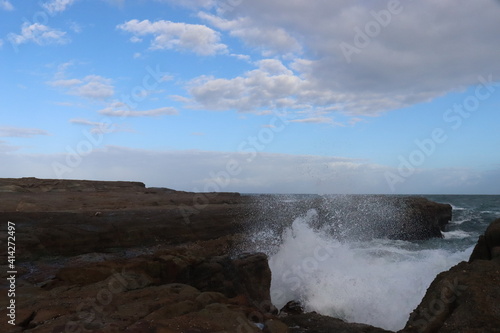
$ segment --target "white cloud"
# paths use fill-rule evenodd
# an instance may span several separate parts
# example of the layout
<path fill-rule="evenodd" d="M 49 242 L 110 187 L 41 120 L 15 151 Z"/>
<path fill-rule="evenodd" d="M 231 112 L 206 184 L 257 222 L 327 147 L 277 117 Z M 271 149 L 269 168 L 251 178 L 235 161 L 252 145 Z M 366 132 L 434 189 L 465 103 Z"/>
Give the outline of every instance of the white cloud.
<path fill-rule="evenodd" d="M 52 81 L 49 83 L 53 86 L 60 87 L 70 87 L 84 83 L 83 82 L 83 81 L 79 79 L 63 79 L 59 80 Z"/>
<path fill-rule="evenodd" d="M 114 88 L 112 84 L 112 80 L 98 75 L 90 75 L 83 78 L 84 84 L 74 88 L 70 90 L 70 93 L 79 96 L 91 99 L 104 100 L 114 95 Z"/>
<path fill-rule="evenodd" d="M 177 98 L 178 101 L 186 102 L 190 106 L 196 108 L 221 111 L 232 110 L 264 115 L 277 110 L 285 110 L 294 123 L 328 123 L 334 125 L 343 125 L 339 122 L 334 122 L 331 116 L 331 112 L 338 112 L 346 98 L 341 94 L 336 94 L 328 90 L 317 88 L 311 81 L 304 79 L 285 66 L 282 62 L 276 59 L 264 59 L 256 63 L 257 69 L 247 72 L 243 75 L 230 79 L 224 79 L 202 76 L 190 82 L 188 90 L 192 98 L 188 99 Z"/>
<path fill-rule="evenodd" d="M 114 87 L 112 84 L 112 80 L 98 75 L 89 75 L 81 79 L 58 79 L 48 82 L 51 86 L 66 88 L 68 94 L 95 100 L 104 100 L 114 95 Z M 67 66 L 63 66 L 63 70 L 59 70 L 55 77 L 60 78 L 66 76 L 63 72 Z"/>
<path fill-rule="evenodd" d="M 162 49 L 170 49 L 194 52 L 199 55 L 213 55 L 227 52 L 227 46 L 221 43 L 219 33 L 203 25 L 180 23 L 162 20 L 154 22 L 147 20 L 140 21 L 136 20 L 131 20 L 116 27 L 119 29 L 133 34 L 134 41 L 138 41 L 139 36 L 153 35 L 154 39 L 151 42 L 151 49 L 155 50 Z"/>
<path fill-rule="evenodd" d="M 34 136 L 43 135 L 48 135 L 50 134 L 46 131 L 41 129 L 31 128 L 6 127 L 0 127 L 0 137 L 16 137 L 29 138 Z"/>
<path fill-rule="evenodd" d="M 12 5 L 10 1 L 6 0 L 0 0 L 0 9 L 8 11 L 10 11 L 14 10 L 14 6 Z"/>
<path fill-rule="evenodd" d="M 17 34 L 13 33 L 8 34 L 8 38 L 10 42 L 16 45 L 23 44 L 29 42 L 33 42 L 39 45 L 60 44 L 65 44 L 69 42 L 69 38 L 66 37 L 66 32 L 54 29 L 42 24 L 36 23 L 31 24 L 28 22 L 24 22 L 21 27 L 21 34 Z"/>
<path fill-rule="evenodd" d="M 205 8 L 206 9 L 214 7 L 217 1 L 218 0 L 155 0 L 156 2 L 160 2 L 167 3 L 173 5 L 185 7 L 193 9 L 201 8 Z"/>
<path fill-rule="evenodd" d="M 108 121 L 102 121 L 98 122 L 92 121 L 86 119 L 78 118 L 68 120 L 71 124 L 82 125 L 91 127 L 90 132 L 92 133 L 105 134 L 121 132 L 127 132 L 131 133 L 134 132 L 132 129 L 121 126 L 115 123 L 112 123 Z"/>
<path fill-rule="evenodd" d="M 290 122 L 301 123 L 318 123 L 335 124 L 333 120 L 333 119 L 326 117 L 309 117 L 311 118 L 296 119 L 290 120 Z"/>
<path fill-rule="evenodd" d="M 126 104 L 119 102 L 113 103 L 108 107 L 97 112 L 103 115 L 115 117 L 146 117 L 168 115 L 177 115 L 178 113 L 177 109 L 170 107 L 165 107 L 154 109 L 141 111 L 131 110 Z"/>
<path fill-rule="evenodd" d="M 201 77 L 191 82 L 189 92 L 193 97 L 195 102 L 203 108 L 214 110 L 229 110 L 233 109 L 242 112 L 253 112 L 262 111 L 262 109 L 279 109 L 283 103 L 295 104 L 295 100 L 297 96 L 303 93 L 306 83 L 287 69 L 277 60 L 266 60 L 259 62 L 260 68 L 248 72 L 243 76 L 230 79 L 217 79 L 210 77 Z"/>
<path fill-rule="evenodd" d="M 249 55 L 239 54 L 230 54 L 230 56 L 234 57 L 240 60 L 247 61 L 245 62 L 250 62 L 251 58 Z"/>
<path fill-rule="evenodd" d="M 109 180 L 131 180 L 144 182 L 149 186 L 160 186 L 189 191 L 234 191 L 247 193 L 392 193 L 385 179 L 385 172 L 398 170 L 349 158 L 261 153 L 248 163 L 249 154 L 200 151 L 153 151 L 107 146 L 82 157 L 80 164 L 59 175 L 63 178 Z M 397 189 L 397 193 L 472 193 L 499 194 L 498 190 L 500 183 L 500 169 L 483 172 L 467 169 L 433 169 L 418 171 Z M 54 163 L 65 166 L 67 156 L 63 154 L 30 155 L 22 154 L 1 154 L 0 173 L 5 177 L 15 177 L 32 176 L 55 179 L 58 175 L 53 168 Z M 227 170 L 228 161 L 232 164 L 233 175 L 229 176 L 226 182 L 222 176 Z"/>
<path fill-rule="evenodd" d="M 67 7 L 71 6 L 72 4 L 76 2 L 76 0 L 52 0 L 43 4 L 42 3 L 42 7 L 46 9 L 50 14 L 53 14 L 65 11 Z"/>

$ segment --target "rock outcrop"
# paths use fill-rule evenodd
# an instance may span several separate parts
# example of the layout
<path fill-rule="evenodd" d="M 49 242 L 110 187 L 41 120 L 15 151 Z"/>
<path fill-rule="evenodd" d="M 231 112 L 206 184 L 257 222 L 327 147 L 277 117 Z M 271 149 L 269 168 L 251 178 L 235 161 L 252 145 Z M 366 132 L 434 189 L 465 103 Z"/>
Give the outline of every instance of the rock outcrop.
<path fill-rule="evenodd" d="M 496 219 L 487 229 L 485 233 L 479 240 L 468 262 L 462 262 L 449 270 L 438 275 L 429 287 L 425 296 L 420 304 L 412 313 L 406 327 L 400 332 L 419 332 L 423 333 L 440 332 L 500 332 L 500 219 Z"/>
<path fill-rule="evenodd" d="M 282 197 L 263 195 L 253 199 L 258 208 L 252 211 L 249 217 L 255 230 L 272 227 L 275 234 L 281 234 L 297 216 L 305 215 L 308 210 L 313 209 L 317 212 L 316 221 L 311 222 L 320 228 L 326 223 L 335 238 L 353 240 L 364 240 L 376 238 L 385 238 L 405 240 L 420 240 L 432 238 L 441 238 L 445 227 L 452 217 L 452 205 L 433 202 L 423 197 L 409 196 L 353 195 L 348 195 L 305 197 L 298 201 L 294 198 L 287 200 L 286 196 Z"/>
<path fill-rule="evenodd" d="M 181 255 L 173 251 L 159 251 L 152 255 L 139 256 L 129 260 L 117 259 L 98 262 L 82 262 L 81 258 L 72 258 L 64 267 L 57 269 L 57 263 L 50 264 L 56 272 L 54 276 L 47 275 L 38 264 L 18 289 L 16 300 L 17 310 L 16 317 L 17 326 L 13 327 L 2 321 L 0 325 L 2 332 L 139 332 L 258 332 L 285 333 L 289 328 L 278 319 L 270 301 L 269 292 L 271 275 L 265 254 L 251 254 L 232 259 L 226 256 L 203 257 L 200 251 L 185 249 Z"/>
<path fill-rule="evenodd" d="M 14 193 L 18 192 L 22 193 L 71 192 L 76 192 L 80 191 L 87 192 L 101 192 L 125 190 L 129 191 L 134 189 L 140 191 L 145 189 L 145 184 L 140 182 L 118 181 L 101 181 L 79 180 L 40 179 L 32 177 L 18 178 L 0 178 L 0 192 Z"/>
<path fill-rule="evenodd" d="M 477 260 L 500 260 L 500 218 L 491 223 L 488 227 L 484 235 L 480 236 L 479 240 L 472 253 L 469 262 Z"/>

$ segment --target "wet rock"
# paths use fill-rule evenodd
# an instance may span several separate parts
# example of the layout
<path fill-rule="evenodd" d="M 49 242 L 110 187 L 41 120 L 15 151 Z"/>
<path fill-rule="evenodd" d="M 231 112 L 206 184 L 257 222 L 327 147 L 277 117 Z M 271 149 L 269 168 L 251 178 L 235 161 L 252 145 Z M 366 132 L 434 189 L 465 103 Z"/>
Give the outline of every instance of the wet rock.
<path fill-rule="evenodd" d="M 301 303 L 296 301 L 290 301 L 280 310 L 280 314 L 284 313 L 285 314 L 295 315 L 302 314 L 304 313 L 304 309 Z"/>
<path fill-rule="evenodd" d="M 367 240 L 375 238 L 385 238 L 405 240 L 420 240 L 432 238 L 441 238 L 446 225 L 451 220 L 452 214 L 452 205 L 433 202 L 423 197 L 405 196 L 353 195 L 306 197 L 299 201 L 293 200 L 287 200 L 283 197 L 262 195 L 253 199 L 259 209 L 249 215 L 249 228 L 256 232 L 262 229 L 272 229 L 275 234 L 281 235 L 293 220 L 299 216 L 304 216 L 312 209 L 316 210 L 309 222 L 314 227 L 325 229 L 325 221 L 329 221 L 327 231 L 331 233 L 334 238 L 351 240 Z"/>
<path fill-rule="evenodd" d="M 307 313 L 296 315 L 288 315 L 281 319 L 284 323 L 288 325 L 290 333 L 329 333 L 333 332 L 356 333 L 388 333 L 388 331 L 368 325 L 353 323 L 347 323 L 339 319 L 320 315 L 314 312 Z"/>
<path fill-rule="evenodd" d="M 500 261 L 494 252 L 500 243 L 499 232 L 500 220 L 495 220 L 487 229 L 485 233 L 478 242 L 468 262 L 462 262 L 449 270 L 438 275 L 428 289 L 421 303 L 411 314 L 408 322 L 402 332 L 420 332 L 424 333 L 437 332 L 500 332 Z"/>
<path fill-rule="evenodd" d="M 490 224 L 485 232 L 485 234 L 480 236 L 478 242 L 473 251 L 469 260 L 469 262 L 476 260 L 489 260 L 496 259 L 500 257 L 500 219 L 497 219 Z"/>

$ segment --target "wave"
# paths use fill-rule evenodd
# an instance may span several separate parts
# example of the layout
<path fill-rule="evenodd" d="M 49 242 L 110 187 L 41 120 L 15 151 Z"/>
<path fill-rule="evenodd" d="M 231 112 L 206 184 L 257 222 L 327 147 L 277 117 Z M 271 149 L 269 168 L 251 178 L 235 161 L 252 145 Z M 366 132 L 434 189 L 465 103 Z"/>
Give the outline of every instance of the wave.
<path fill-rule="evenodd" d="M 453 220 L 449 223 L 452 224 L 454 224 L 459 225 L 465 222 L 469 222 L 473 220 L 470 218 L 462 218 L 464 219 Z"/>
<path fill-rule="evenodd" d="M 468 238 L 472 235 L 471 234 L 462 230 L 453 230 L 455 231 L 442 232 L 444 238 L 447 239 L 463 239 Z"/>
<path fill-rule="evenodd" d="M 279 244 L 274 244 L 269 262 L 272 273 L 271 296 L 273 302 L 279 309 L 291 300 L 297 300 L 303 303 L 307 311 L 312 311 L 353 322 L 364 323 L 391 330 L 398 330 L 404 327 L 410 313 L 421 301 L 429 285 L 438 273 L 447 269 L 461 261 L 467 259 L 473 248 L 460 252 L 443 249 L 431 249 L 415 248 L 415 243 L 379 239 L 363 242 L 342 242 L 331 238 L 330 234 L 313 227 L 311 222 L 318 216 L 315 210 L 309 210 L 306 215 L 296 218 L 293 222 L 283 233 Z M 445 233 L 449 237 L 459 236 L 456 231 Z"/>
<path fill-rule="evenodd" d="M 485 214 L 491 214 L 500 215 L 500 211 L 495 211 L 487 210 L 483 210 L 485 211 L 480 211 L 480 213 Z"/>
<path fill-rule="evenodd" d="M 452 206 L 452 210 L 457 210 L 455 211 L 463 210 L 467 210 L 467 208 L 463 207 L 456 206 L 452 204 L 449 204 Z"/>

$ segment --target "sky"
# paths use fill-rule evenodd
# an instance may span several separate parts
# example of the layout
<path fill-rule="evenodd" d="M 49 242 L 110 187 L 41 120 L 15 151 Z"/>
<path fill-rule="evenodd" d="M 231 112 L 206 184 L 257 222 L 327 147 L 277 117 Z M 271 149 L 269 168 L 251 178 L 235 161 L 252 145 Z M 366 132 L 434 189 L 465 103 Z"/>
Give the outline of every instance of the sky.
<path fill-rule="evenodd" d="M 419 1 L 303 0 L 0 0 L 0 178 L 24 177 L 143 181 L 147 186 L 199 192 L 284 193 L 500 194 L 500 0 L 423 0 Z"/>

